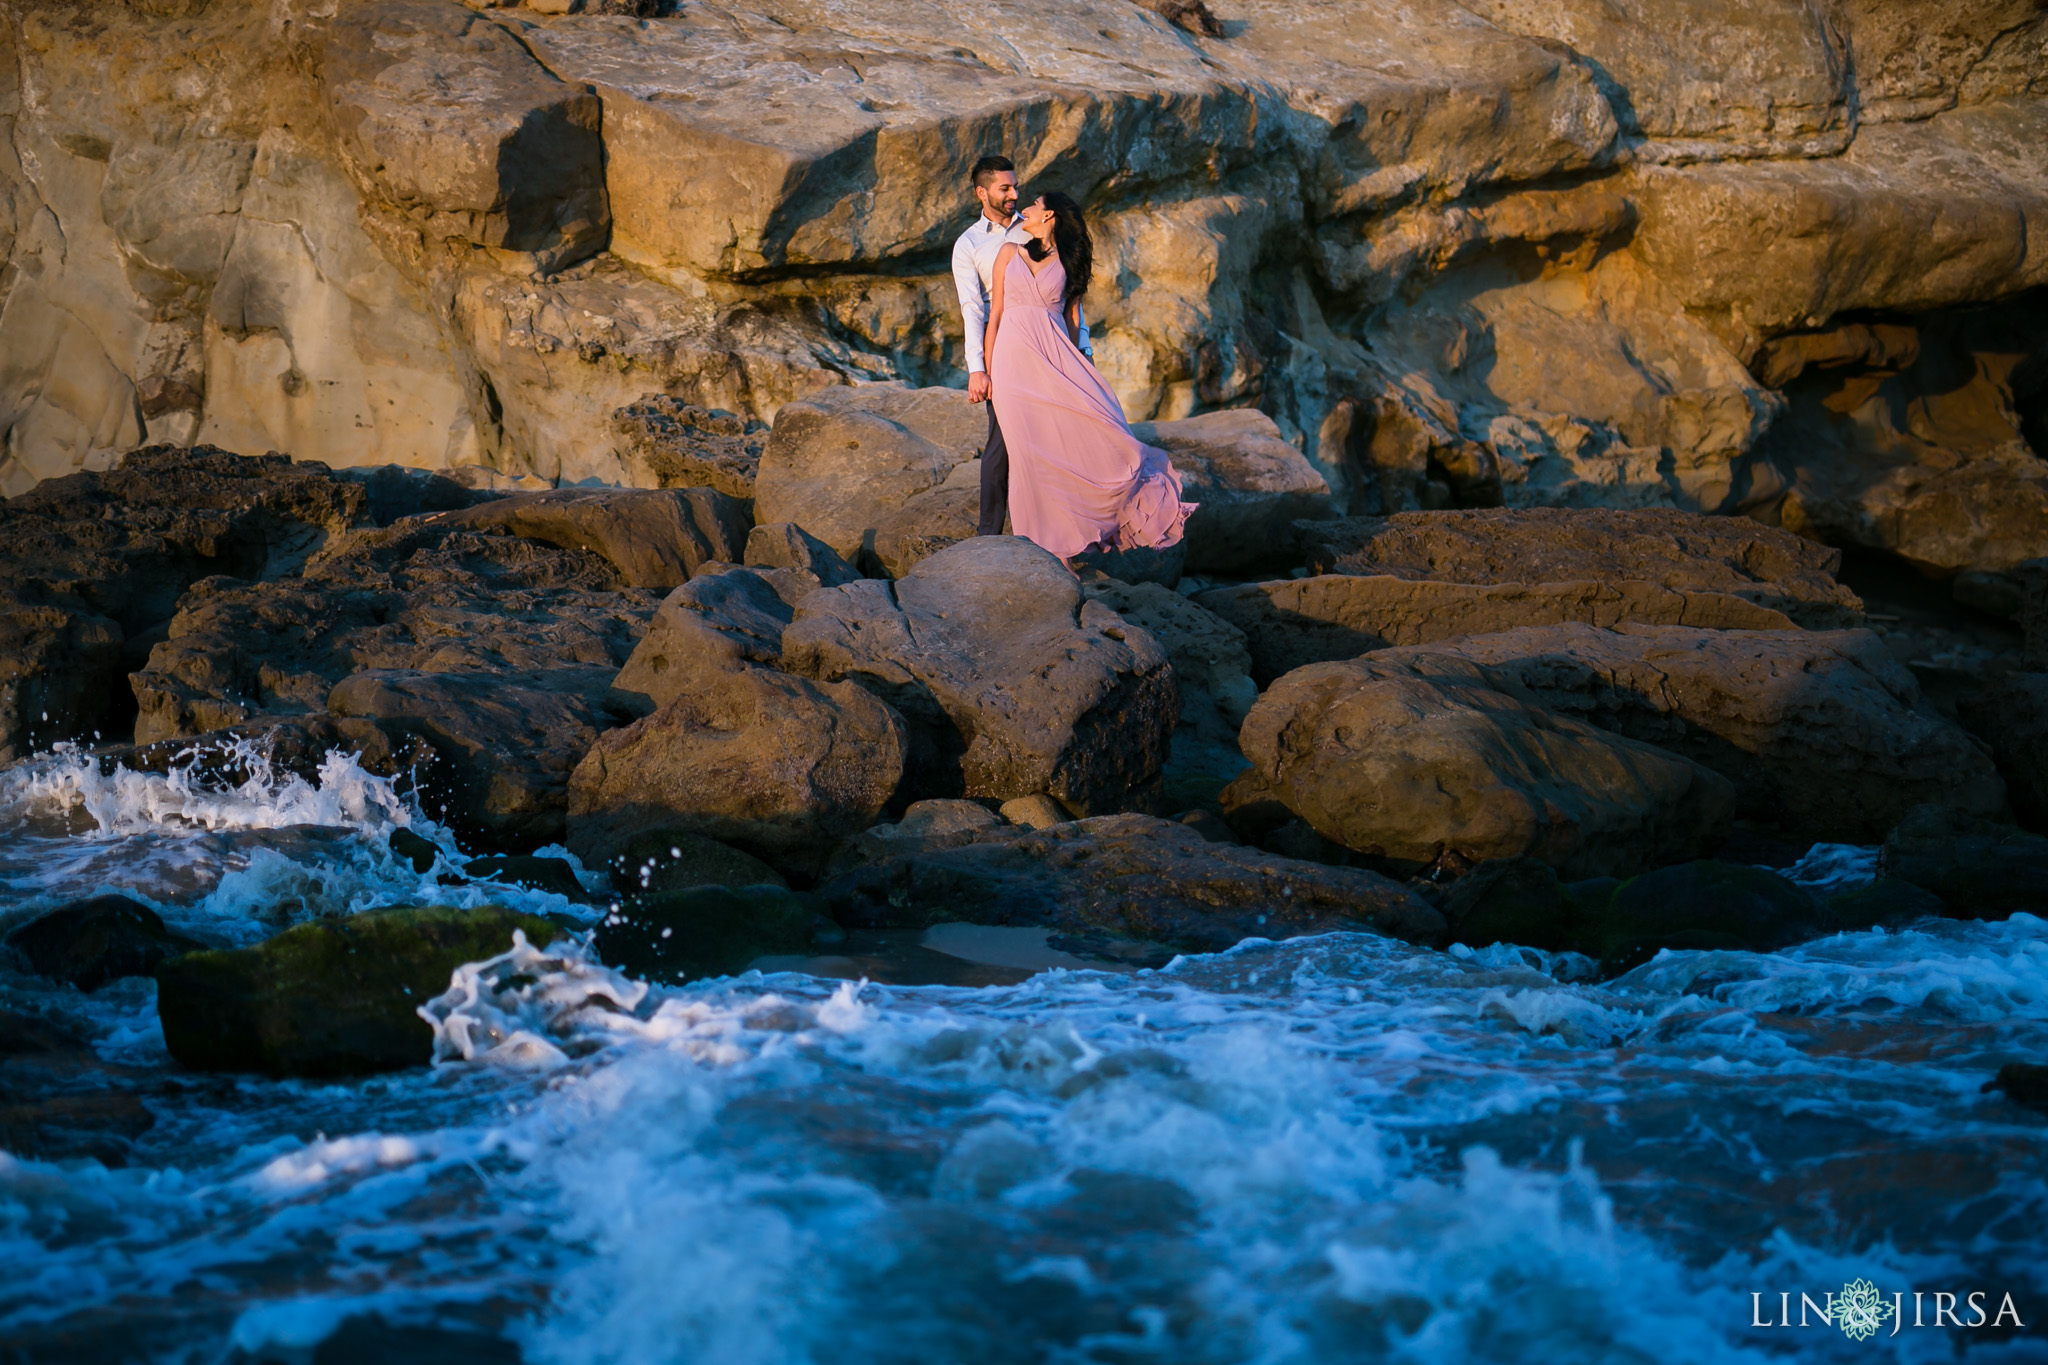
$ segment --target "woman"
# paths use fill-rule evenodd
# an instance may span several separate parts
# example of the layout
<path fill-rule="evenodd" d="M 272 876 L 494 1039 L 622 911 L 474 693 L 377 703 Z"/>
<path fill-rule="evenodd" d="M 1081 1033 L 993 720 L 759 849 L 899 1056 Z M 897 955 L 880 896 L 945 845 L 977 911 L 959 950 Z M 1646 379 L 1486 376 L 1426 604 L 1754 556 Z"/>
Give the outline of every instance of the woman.
<path fill-rule="evenodd" d="M 1135 439 L 1116 399 L 1094 366 L 1077 350 L 1080 300 L 1088 287 L 1093 250 L 1078 202 L 1053 192 L 1034 201 L 1018 218 L 1031 241 L 1004 245 L 995 262 L 985 346 L 992 400 L 1011 455 L 1010 512 L 1013 530 L 1060 558 L 1071 569 L 1074 555 L 1095 548 L 1163 548 L 1178 543 L 1194 505 L 1181 502 L 1182 482 L 1165 453 Z"/>

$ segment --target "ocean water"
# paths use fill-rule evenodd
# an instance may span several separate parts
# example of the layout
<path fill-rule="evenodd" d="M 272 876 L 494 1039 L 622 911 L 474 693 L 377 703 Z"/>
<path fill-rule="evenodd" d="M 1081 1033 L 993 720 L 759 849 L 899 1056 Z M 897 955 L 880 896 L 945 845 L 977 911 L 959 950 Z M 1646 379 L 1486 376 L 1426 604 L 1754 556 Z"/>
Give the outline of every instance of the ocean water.
<path fill-rule="evenodd" d="M 154 1116 L 115 1163 L 0 1154 L 0 1360 L 844 1363 L 1437 1362 L 2031 1361 L 2048 1359 L 2048 1121 L 1979 1089 L 2003 1061 L 2048 1058 L 2048 924 L 2019 917 L 1839 936 L 1776 954 L 1668 953 L 1617 981 L 1595 983 L 1584 960 L 1498 945 L 1438 952 L 1358 933 L 1262 943 L 1135 973 L 1055 969 L 1003 987 L 896 986 L 762 972 L 670 989 L 627 980 L 589 959 L 573 934 L 464 968 L 432 1004 L 434 1067 L 340 1084 L 186 1075 L 167 1057 L 146 980 L 83 995 L 5 969 L 0 1007 L 69 1019 L 92 1034 L 97 1084 Z M 394 823 L 453 845 L 393 788 L 337 757 L 311 783 L 261 770 L 229 792 L 162 775 L 101 775 L 84 757 L 59 752 L 0 772 L 0 927 L 78 895 L 117 890 L 154 904 L 175 928 L 217 943 L 253 942 L 299 919 L 425 899 L 574 911 L 544 893 L 441 886 L 383 851 Z M 1860 1341 L 1817 1316 L 1859 1279 L 1900 1312 Z M 1825 846 L 1797 874 L 1835 884 L 1871 876 L 1871 850 Z M 1964 1324 L 1980 1292 L 1984 1326 L 1931 1325 L 1941 1292 Z"/>

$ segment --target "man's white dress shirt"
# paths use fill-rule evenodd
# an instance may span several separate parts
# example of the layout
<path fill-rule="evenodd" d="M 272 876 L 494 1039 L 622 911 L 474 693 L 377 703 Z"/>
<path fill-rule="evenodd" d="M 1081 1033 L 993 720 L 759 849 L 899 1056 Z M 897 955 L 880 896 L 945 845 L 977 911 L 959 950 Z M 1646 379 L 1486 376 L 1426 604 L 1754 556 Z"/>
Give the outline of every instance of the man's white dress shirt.
<path fill-rule="evenodd" d="M 1031 239 L 1016 219 L 1008 229 L 1001 228 L 983 214 L 957 239 L 952 258 L 952 269 L 964 321 L 968 373 L 986 372 L 987 365 L 983 351 L 987 321 L 991 307 L 994 262 L 1005 243 L 1024 244 Z M 1080 349 L 1086 352 L 1092 348 L 1084 316 L 1080 325 Z"/>

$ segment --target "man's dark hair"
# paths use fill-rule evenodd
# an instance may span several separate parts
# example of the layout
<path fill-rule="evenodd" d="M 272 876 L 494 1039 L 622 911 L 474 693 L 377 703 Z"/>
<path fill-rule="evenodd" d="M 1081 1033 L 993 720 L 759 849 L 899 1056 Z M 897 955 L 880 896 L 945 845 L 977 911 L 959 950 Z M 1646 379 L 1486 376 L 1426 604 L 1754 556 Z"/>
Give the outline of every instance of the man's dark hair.
<path fill-rule="evenodd" d="M 971 181 L 975 188 L 985 188 L 990 184 L 997 173 L 1006 172 L 1014 173 L 1015 169 L 1014 164 L 1006 157 L 999 155 L 988 155 L 980 158 L 975 162 L 971 172 Z"/>

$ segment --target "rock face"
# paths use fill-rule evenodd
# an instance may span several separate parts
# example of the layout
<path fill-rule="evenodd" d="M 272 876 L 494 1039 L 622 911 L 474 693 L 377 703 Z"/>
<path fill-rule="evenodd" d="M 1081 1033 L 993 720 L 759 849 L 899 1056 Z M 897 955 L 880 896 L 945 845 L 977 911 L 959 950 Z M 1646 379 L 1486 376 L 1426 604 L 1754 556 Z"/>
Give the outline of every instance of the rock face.
<path fill-rule="evenodd" d="M 792 603 L 783 593 L 800 600 L 819 585 L 805 571 L 740 568 L 701 577 L 671 593 L 662 603 L 644 636 L 614 680 L 609 694 L 616 708 L 644 716 L 682 694 L 715 692 L 724 677 L 751 664 L 778 667 L 782 661 L 782 635 L 795 615 Z"/>
<path fill-rule="evenodd" d="M 2048 838 L 1930 805 L 1916 810 L 1887 837 L 1879 858 L 1884 875 L 1924 888 L 1939 897 L 1948 916 L 1970 919 L 2003 919 L 2022 911 L 2038 916 L 2048 915 Z"/>
<path fill-rule="evenodd" d="M 454 968 L 507 950 L 517 929 L 535 943 L 549 943 L 557 934 L 547 921 L 493 907 L 472 910 L 434 907 L 375 911 L 340 920 L 301 924 L 253 948 L 188 953 L 158 970 L 158 1012 L 172 1057 L 192 1070 L 265 1073 L 274 1076 L 329 1077 L 425 1066 L 432 1055 L 432 1034 L 417 1008 L 446 988 Z"/>
<path fill-rule="evenodd" d="M 1251 936 L 1275 938 L 1345 929 L 1378 931 L 1431 943 L 1445 931 L 1442 917 L 1410 890 L 1367 871 L 1298 862 L 1249 849 L 1210 843 L 1183 824 L 1127 813 L 1078 820 L 1035 831 L 1012 829 L 992 832 L 975 842 L 889 857 L 845 873 L 819 889 L 842 922 L 912 927 L 959 919 L 994 925 L 1041 925 L 1083 940 L 1124 939 L 1211 952 Z"/>
<path fill-rule="evenodd" d="M 1117 809 L 1158 777 L 1177 711 L 1173 669 L 1156 640 L 1082 594 L 1080 586 L 1053 556 L 1016 537 L 986 537 L 963 542 L 924 560 L 896 585 L 867 580 L 804 597 L 782 639 L 785 669 L 821 681 L 851 680 L 889 703 L 905 720 L 911 745 L 905 795 L 911 797 L 1015 797 L 1045 791 L 1079 813 Z"/>
<path fill-rule="evenodd" d="M 16 81 L 0 98 L 11 128 L 0 337 L 0 493 L 105 460 L 145 440 L 207 439 L 248 452 L 674 486 L 697 482 L 612 419 L 649 396 L 749 424 L 822 388 L 878 380 L 957 384 L 963 353 L 942 251 L 973 213 L 964 178 L 975 157 L 998 148 L 1090 205 L 1100 266 L 1088 304 L 1099 364 L 1136 421 L 1259 408 L 1352 513 L 1487 504 L 1748 509 L 1943 566 L 1992 572 L 2027 533 L 2040 391 L 2024 360 L 2039 347 L 2043 178 L 2042 19 L 2020 0 L 1925 8 L 1858 0 L 1821 10 L 1658 0 L 1609 11 L 1582 0 L 1367 0 L 1333 9 L 1251 0 L 1214 22 L 1200 5 L 1060 0 L 1036 12 L 1029 44 L 986 6 L 767 1 L 743 13 L 646 4 L 466 6 L 451 0 L 387 0 L 276 13 L 256 0 L 108 7 L 61 2 L 12 12 L 0 32 Z M 1855 328 L 1902 328 L 1930 344 L 1967 308 L 2025 307 L 2017 346 L 1963 337 L 1969 383 L 1942 386 L 1847 338 Z M 1964 389 L 2003 404 L 2020 439 L 1985 443 L 1936 411 Z M 743 497 L 745 461 L 703 463 L 712 487 Z M 1913 441 L 1808 440 L 1827 425 Z"/>
<path fill-rule="evenodd" d="M 2013 810 L 2022 825 L 2038 833 L 2048 833 L 2048 673 L 2019 673 L 2002 678 L 1965 697 L 1960 704 L 1960 719 L 1973 734 L 1985 741 L 2004 781 Z"/>
<path fill-rule="evenodd" d="M 1788 835 L 1829 841 L 1876 842 L 1918 804 L 1935 803 L 1966 811 L 1996 814 L 2003 806 L 2003 787 L 1990 760 L 1967 734 L 1928 705 L 1912 677 L 1869 631 L 1708 631 L 1683 627 L 1626 625 L 1610 630 L 1568 625 L 1514 630 L 1372 655 L 1372 666 L 1428 678 L 1484 677 L 1486 684 L 1559 714 L 1684 755 L 1734 781 L 1745 817 L 1779 824 Z"/>
<path fill-rule="evenodd" d="M 1240 741 L 1261 784 L 1323 836 L 1359 852 L 1409 865 L 1535 856 L 1573 877 L 1620 875 L 1696 854 L 1710 844 L 1734 809 L 1734 792 L 1727 780 L 1677 754 L 1570 719 L 1493 690 L 1478 668 L 1447 666 L 1427 676 L 1373 659 L 1306 666 L 1283 678 L 1262 696 L 1246 721 Z"/>

